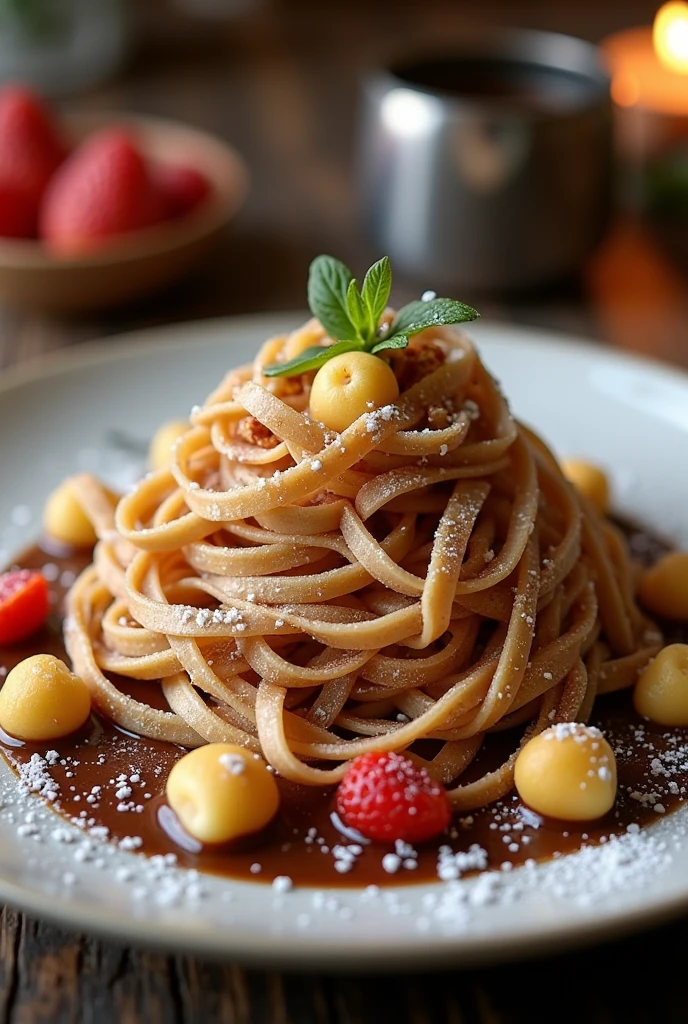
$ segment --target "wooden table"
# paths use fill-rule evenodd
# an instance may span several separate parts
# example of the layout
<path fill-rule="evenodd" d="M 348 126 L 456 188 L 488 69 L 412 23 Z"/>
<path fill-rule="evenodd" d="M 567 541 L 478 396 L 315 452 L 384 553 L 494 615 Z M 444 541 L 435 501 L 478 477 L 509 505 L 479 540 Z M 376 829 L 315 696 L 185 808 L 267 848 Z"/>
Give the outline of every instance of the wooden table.
<path fill-rule="evenodd" d="M 212 263 L 174 292 L 130 308 L 80 320 L 54 319 L 29 311 L 0 309 L 0 368 L 86 340 L 144 326 L 198 317 L 304 307 L 307 263 L 318 252 L 331 251 L 362 272 L 374 256 L 357 220 L 351 172 L 359 75 L 395 40 L 446 37 L 480 15 L 485 20 L 561 30 L 595 39 L 623 25 L 651 19 L 654 3 L 538 3 L 473 5 L 426 0 L 332 5 L 265 1 L 242 20 L 202 28 L 177 15 L 161 17 L 159 0 L 141 6 L 148 24 L 140 49 L 120 79 L 79 100 L 94 109 L 126 109 L 184 119 L 230 138 L 249 161 L 254 182 L 250 200 Z M 66 1024 L 70 1022 L 165 1024 L 369 1024 L 477 1024 L 531 1024 L 536 1021 L 645 1022 L 684 1022 L 688 1017 L 683 961 L 688 922 L 684 921 L 588 951 L 496 968 L 382 978 L 286 975 L 132 950 L 60 930 L 6 908 L 2 913 L 0 939 L 0 1018 L 13 1024 Z M 527 296 L 459 296 L 477 304 L 485 316 L 567 330 L 688 365 L 688 304 L 685 272 L 648 228 L 630 217 L 618 217 L 602 247 L 580 278 Z M 418 282 L 398 281 L 397 299 L 403 302 L 418 292 Z M 419 971 L 432 970 L 430 961 L 417 964 Z"/>

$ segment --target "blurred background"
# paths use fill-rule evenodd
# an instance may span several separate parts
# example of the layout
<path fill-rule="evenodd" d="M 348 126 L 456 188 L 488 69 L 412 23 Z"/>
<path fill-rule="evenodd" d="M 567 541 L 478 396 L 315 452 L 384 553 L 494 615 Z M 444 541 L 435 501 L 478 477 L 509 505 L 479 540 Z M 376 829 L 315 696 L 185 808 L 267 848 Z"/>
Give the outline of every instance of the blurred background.
<path fill-rule="evenodd" d="M 46 311 L 5 289 L 0 309 L 0 365 L 4 366 L 92 337 L 183 319 L 304 307 L 307 264 L 320 251 L 337 255 L 359 275 L 388 248 L 396 269 L 394 299 L 398 304 L 436 286 L 479 308 L 484 317 L 565 330 L 688 366 L 688 4 L 677 4 L 668 37 L 673 69 L 653 51 L 651 26 L 661 4 L 652 0 L 482 0 L 350 0 L 343 4 L 289 0 L 0 0 L 0 81 L 29 81 L 62 110 L 141 114 L 183 122 L 229 142 L 246 164 L 250 181 L 246 201 L 220 232 L 212 253 L 174 286 L 131 302 L 76 315 Z M 404 101 L 391 109 L 377 71 L 392 62 L 437 53 L 487 54 L 490 63 L 507 27 L 523 30 L 517 49 L 538 41 L 538 59 L 570 74 L 569 55 L 532 34 L 535 30 L 568 34 L 597 48 L 575 53 L 581 97 L 559 101 L 544 76 L 520 84 L 464 75 L 438 84 L 401 79 Z M 476 280 L 468 257 L 445 260 L 446 282 L 409 265 L 402 254 L 410 239 L 422 256 L 460 239 L 476 246 L 491 232 L 499 237 L 481 256 L 487 267 Z M 579 219 L 566 200 L 554 204 L 547 185 L 564 179 L 591 230 L 565 265 L 547 257 L 547 231 L 565 242 L 575 236 Z M 506 171 L 492 156 L 507 151 L 528 170 L 525 152 L 535 136 L 541 132 L 537 161 L 517 190 L 500 197 Z M 460 108 L 461 126 L 462 169 L 447 167 L 446 139 L 437 136 Z M 545 265 L 527 281 L 509 280 L 503 266 L 516 266 L 540 246 Z M 592 69 L 591 56 L 612 67 L 612 104 Z M 593 134 L 571 114 L 592 106 L 598 119 Z M 0 243 L 0 261 L 40 242 L 13 242 L 11 252 Z M 396 203 L 388 209 L 385 182 L 394 180 Z M 580 80 L 594 77 L 597 90 L 591 100 Z M 396 233 L 381 223 L 383 207 L 395 219 Z M 445 210 L 442 241 L 432 235 Z M 557 131 L 569 137 L 568 150 L 556 143 Z M 419 165 L 432 150 L 432 170 Z M 373 80 L 382 91 L 369 98 Z M 368 115 L 362 96 L 368 81 Z M 608 178 L 605 161 L 614 145 Z M 384 153 L 372 153 L 382 137 Z"/>

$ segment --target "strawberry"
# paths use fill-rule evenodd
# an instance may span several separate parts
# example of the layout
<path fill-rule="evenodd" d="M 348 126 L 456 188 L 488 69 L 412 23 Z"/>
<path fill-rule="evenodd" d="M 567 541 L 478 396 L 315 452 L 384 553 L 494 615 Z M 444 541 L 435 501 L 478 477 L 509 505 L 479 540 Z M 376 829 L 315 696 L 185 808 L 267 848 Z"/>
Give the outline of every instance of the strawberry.
<path fill-rule="evenodd" d="M 184 216 L 200 205 L 207 197 L 210 191 L 210 184 L 206 176 L 196 168 L 192 166 L 160 163 L 153 167 L 152 172 L 155 184 L 162 198 L 168 217 L 172 218 Z"/>
<path fill-rule="evenodd" d="M 17 643 L 29 637 L 40 629 L 48 616 L 49 604 L 49 596 L 47 582 L 41 573 L 24 569 L 6 572 L 0 575 L 0 644 Z"/>
<path fill-rule="evenodd" d="M 5 184 L 0 179 L 0 237 L 19 238 L 29 238 L 35 235 L 36 223 L 36 208 L 34 203 L 20 190 L 9 184 Z"/>
<path fill-rule="evenodd" d="M 48 110 L 34 93 L 21 86 L 8 86 L 0 91 L 0 184 L 23 198 L 18 200 L 31 216 L 29 226 L 22 233 L 28 236 L 35 233 L 39 204 L 48 181 L 64 158 L 66 151 Z"/>
<path fill-rule="evenodd" d="M 77 256 L 106 246 L 113 237 L 148 227 L 160 221 L 164 213 L 161 200 L 151 178 L 148 167 L 131 134 L 124 128 L 115 127 L 102 130 L 89 137 L 65 162 L 52 179 L 44 197 L 40 221 L 41 234 L 49 247 L 58 255 Z"/>
<path fill-rule="evenodd" d="M 417 767 L 409 758 L 397 753 L 374 752 L 355 758 L 350 764 L 338 788 L 336 800 L 338 813 L 346 825 L 372 840 L 387 841 L 401 840 L 411 843 L 421 842 L 438 835 L 445 830 L 451 818 L 451 805 L 443 787 L 432 779 L 424 768 Z"/>

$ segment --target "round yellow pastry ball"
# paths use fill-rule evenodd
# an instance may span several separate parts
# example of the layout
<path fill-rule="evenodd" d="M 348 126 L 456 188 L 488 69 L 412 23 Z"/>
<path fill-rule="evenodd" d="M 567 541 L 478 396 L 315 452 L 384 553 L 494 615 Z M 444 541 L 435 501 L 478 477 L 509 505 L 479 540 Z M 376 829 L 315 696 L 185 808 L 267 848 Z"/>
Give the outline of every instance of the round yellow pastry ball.
<path fill-rule="evenodd" d="M 635 708 L 640 715 L 663 725 L 674 726 L 688 726 L 688 645 L 677 643 L 665 647 L 640 675 L 635 686 L 633 698 Z"/>
<path fill-rule="evenodd" d="M 174 765 L 167 780 L 166 793 L 168 802 L 186 831 L 201 842 L 211 844 L 224 843 L 262 830 L 273 818 L 279 806 L 279 792 L 274 778 L 261 758 L 242 747 L 230 744 L 212 743 L 190 751 Z"/>
<path fill-rule="evenodd" d="M 188 421 L 180 420 L 174 420 L 162 424 L 152 437 L 149 449 L 149 463 L 152 469 L 156 470 L 166 468 L 170 463 L 172 447 L 181 436 L 189 431 L 190 425 Z"/>
<path fill-rule="evenodd" d="M 594 506 L 601 514 L 606 515 L 610 508 L 610 489 L 607 477 L 603 470 L 597 466 L 584 460 L 570 458 L 562 462 L 562 473 L 577 490 L 591 501 Z"/>
<path fill-rule="evenodd" d="M 90 692 L 85 682 L 71 671 L 63 661 L 51 655 L 38 654 L 19 662 L 8 674 L 0 693 L 0 726 L 6 733 L 19 739 L 36 741 L 51 740 L 69 735 L 81 727 L 89 717 L 91 706 Z"/>
<path fill-rule="evenodd" d="M 615 757 L 611 747 L 598 729 L 575 723 L 561 723 L 549 728 L 526 743 L 517 758 L 515 766 L 515 785 L 520 798 L 531 808 L 544 816 L 573 821 L 594 820 L 606 814 L 614 804 L 617 787 L 617 777 Z"/>
<path fill-rule="evenodd" d="M 332 358 L 319 369 L 314 379 L 310 396 L 310 415 L 330 429 L 341 432 L 363 414 L 395 402 L 399 395 L 398 383 L 390 366 L 382 359 L 369 353 L 358 351 L 339 355 Z"/>
<path fill-rule="evenodd" d="M 639 595 L 643 603 L 651 613 L 672 620 L 688 622 L 688 552 L 673 552 L 663 557 L 642 575 L 639 587 Z"/>
<path fill-rule="evenodd" d="M 96 533 L 92 524 L 76 499 L 69 480 L 65 480 L 49 497 L 44 509 L 43 526 L 46 533 L 51 537 L 63 543 L 79 548 L 93 547 L 97 539 Z"/>

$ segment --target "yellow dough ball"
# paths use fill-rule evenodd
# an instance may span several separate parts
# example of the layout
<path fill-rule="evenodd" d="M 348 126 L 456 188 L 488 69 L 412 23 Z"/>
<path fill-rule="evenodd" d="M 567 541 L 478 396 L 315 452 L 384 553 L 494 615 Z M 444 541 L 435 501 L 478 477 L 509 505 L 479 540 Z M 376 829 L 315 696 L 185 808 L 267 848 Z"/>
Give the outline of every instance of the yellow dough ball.
<path fill-rule="evenodd" d="M 235 745 L 215 743 L 196 748 L 182 757 L 173 767 L 167 780 L 166 793 L 169 804 L 189 834 L 204 843 L 224 843 L 262 830 L 274 817 L 279 805 L 279 792 L 274 778 L 263 760 L 244 748 Z"/>
<path fill-rule="evenodd" d="M 639 589 L 639 597 L 651 613 L 673 620 L 688 622 L 688 552 L 674 552 L 664 556 L 651 568 L 645 572 L 641 578 Z"/>
<path fill-rule="evenodd" d="M 617 787 L 617 777 L 615 757 L 611 747 L 598 729 L 575 723 L 560 723 L 532 738 L 519 753 L 515 766 L 515 785 L 520 797 L 530 808 L 543 815 L 564 820 L 579 821 L 593 820 L 606 814 L 614 804 Z"/>
<path fill-rule="evenodd" d="M 359 351 L 339 355 L 332 358 L 319 369 L 314 379 L 310 396 L 310 415 L 330 429 L 341 432 L 364 413 L 372 411 L 395 402 L 399 395 L 399 387 L 393 371 L 385 361 L 374 355 Z"/>
<path fill-rule="evenodd" d="M 610 508 L 610 488 L 606 474 L 597 466 L 586 461 L 572 458 L 563 460 L 561 468 L 564 475 L 577 490 L 591 501 L 594 506 L 601 514 L 606 515 Z"/>
<path fill-rule="evenodd" d="M 43 524 L 45 532 L 51 537 L 63 543 L 79 548 L 93 547 L 97 541 L 96 531 L 75 497 L 69 480 L 65 480 L 49 497 L 44 509 Z"/>
<path fill-rule="evenodd" d="M 40 654 L 24 659 L 8 673 L 0 694 L 0 727 L 10 735 L 23 740 L 52 740 L 69 735 L 81 727 L 89 717 L 91 706 L 90 692 L 85 682 L 69 670 L 66 664 L 52 655 Z"/>
<path fill-rule="evenodd" d="M 664 648 L 640 675 L 634 690 L 634 706 L 640 715 L 663 725 L 676 726 L 688 726 L 688 645 L 677 643 Z"/>
<path fill-rule="evenodd" d="M 176 441 L 191 428 L 188 421 L 174 420 L 162 424 L 154 434 L 149 447 L 149 463 L 152 469 L 156 470 L 166 468 L 170 462 L 172 448 Z"/>

